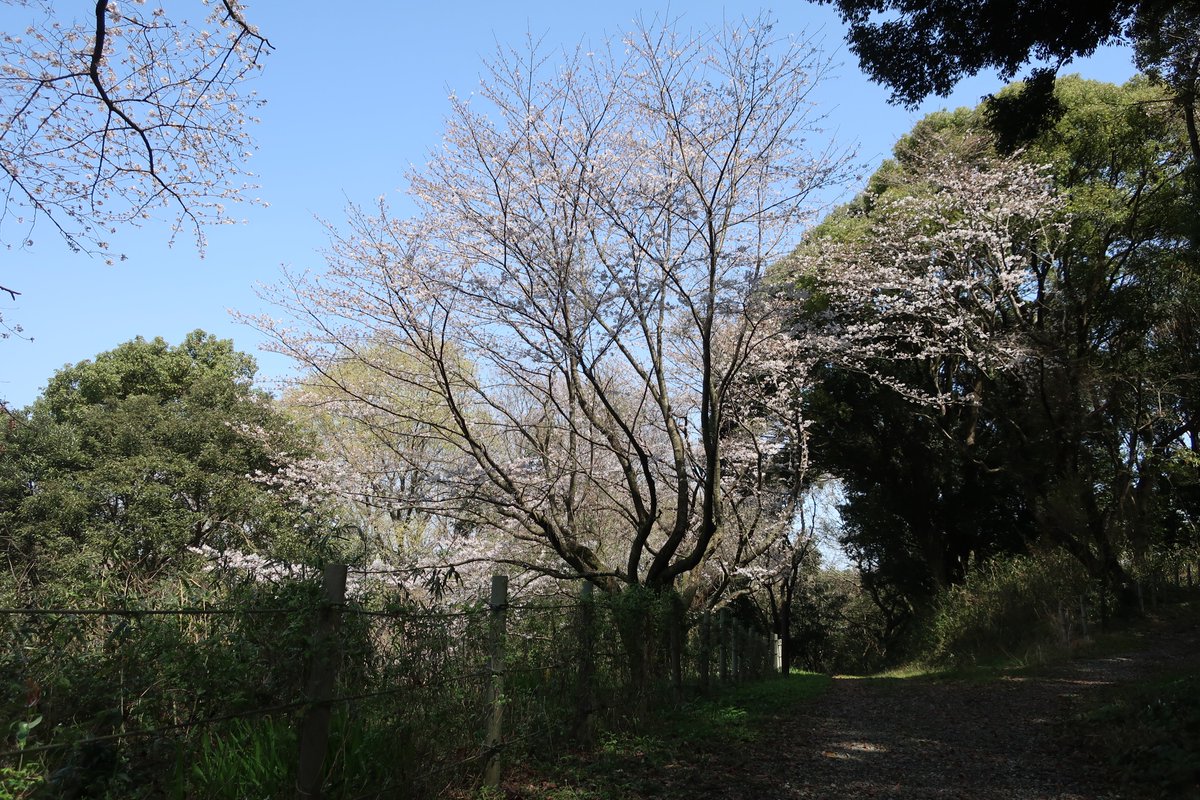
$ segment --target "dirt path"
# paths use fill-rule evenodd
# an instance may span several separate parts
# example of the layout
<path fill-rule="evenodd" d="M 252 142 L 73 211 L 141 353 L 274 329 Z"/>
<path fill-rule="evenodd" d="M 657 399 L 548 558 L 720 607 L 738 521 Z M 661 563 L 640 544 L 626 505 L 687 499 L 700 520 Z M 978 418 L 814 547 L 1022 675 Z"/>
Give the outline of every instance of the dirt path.
<path fill-rule="evenodd" d="M 1073 661 L 1032 677 L 1013 677 L 976 684 L 960 681 L 838 679 L 822 698 L 778 719 L 778 732 L 770 738 L 723 753 L 708 754 L 700 764 L 688 765 L 676 779 L 685 781 L 695 796 L 728 800 L 855 800 L 859 798 L 1009 800 L 1092 800 L 1121 797 L 1080 742 L 1072 740 L 1066 724 L 1084 699 L 1109 686 L 1128 682 L 1162 671 L 1179 671 L 1200 663 L 1200 626 L 1147 639 L 1145 649 L 1120 656 Z"/>

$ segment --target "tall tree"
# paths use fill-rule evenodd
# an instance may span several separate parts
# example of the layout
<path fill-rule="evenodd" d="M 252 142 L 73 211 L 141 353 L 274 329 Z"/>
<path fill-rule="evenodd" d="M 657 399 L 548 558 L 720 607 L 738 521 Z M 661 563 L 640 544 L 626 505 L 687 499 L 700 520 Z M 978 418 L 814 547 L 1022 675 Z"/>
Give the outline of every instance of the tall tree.
<path fill-rule="evenodd" d="M 417 423 L 444 446 L 410 456 L 409 467 L 429 477 L 424 507 L 475 529 L 501 531 L 520 565 L 562 577 L 584 576 L 612 593 L 629 586 L 669 587 L 702 564 L 725 532 L 722 433 L 730 408 L 729 389 L 750 353 L 780 331 L 772 309 L 751 291 L 768 265 L 792 248 L 814 192 L 838 178 L 843 158 L 804 148 L 816 119 L 807 97 L 826 62 L 805 43 L 776 38 L 767 19 L 696 33 L 640 26 L 622 40 L 548 61 L 534 48 L 499 53 L 469 102 L 455 97 L 442 148 L 412 182 L 422 212 L 412 221 L 357 214 L 349 234 L 335 236 L 328 272 L 281 298 L 306 324 L 299 332 L 264 321 L 286 350 L 353 398 L 405 426 Z M 375 376 L 381 391 L 360 394 L 338 381 L 335 366 L 349 361 Z M 387 386 L 409 386 L 436 401 L 416 407 L 391 403 Z M 375 357 L 385 345 L 405 357 Z"/>
<path fill-rule="evenodd" d="M 189 547 L 265 551 L 301 546 L 308 521 L 288 498 L 271 490 L 267 479 L 303 453 L 304 439 L 251 383 L 255 369 L 253 359 L 234 350 L 230 342 L 195 331 L 178 346 L 139 338 L 56 373 L 39 399 L 7 427 L 0 456 L 3 474 L 0 527 L 7 573 L 16 578 L 18 592 L 68 592 L 85 588 L 118 591 L 143 587 L 162 575 L 175 575 L 190 558 Z"/>
<path fill-rule="evenodd" d="M 904 616 L 938 590 L 962 579 L 969 560 L 1020 544 L 1027 509 L 1010 475 L 998 473 L 990 463 L 997 445 L 995 428 L 980 416 L 998 374 L 1019 364 L 1027 348 L 1013 332 L 1015 320 L 1028 313 L 1026 263 L 1052 258 L 1059 203 L 1042 170 L 1011 160 L 978 161 L 979 141 L 968 135 L 954 142 L 926 127 L 896 149 L 903 165 L 890 164 L 874 177 L 870 192 L 814 230 L 808 242 L 778 270 L 799 293 L 795 336 L 833 343 L 805 398 L 815 469 L 838 477 L 844 486 L 843 541 L 894 632 L 902 625 Z"/>
<path fill-rule="evenodd" d="M 928 215 L 931 153 L 947 153 L 985 174 L 998 163 L 993 138 L 984 132 L 984 109 L 931 116 L 897 148 L 897 160 L 881 169 L 866 195 L 829 225 L 844 237 L 800 253 L 802 263 L 836 265 L 819 284 L 851 324 L 882 322 L 866 329 L 888 346 L 856 368 L 911 399 L 947 397 L 949 404 L 878 402 L 867 412 L 840 413 L 849 399 L 862 400 L 861 380 L 836 374 L 822 383 L 827 402 L 809 410 L 834 424 L 813 426 L 821 432 L 847 426 L 871 444 L 862 450 L 869 458 L 855 465 L 835 440 L 814 448 L 815 457 L 832 456 L 864 490 L 849 493 L 856 538 L 892 518 L 903 520 L 914 494 L 938 542 L 951 543 L 955 518 L 981 520 L 976 502 L 964 518 L 954 511 L 967 487 L 984 488 L 1024 515 L 1022 527 L 1069 551 L 1096 578 L 1129 597 L 1129 568 L 1161 534 L 1164 468 L 1188 441 L 1194 422 L 1194 339 L 1188 339 L 1194 287 L 1183 266 L 1191 255 L 1188 231 L 1195 213 L 1187 178 L 1189 157 L 1184 126 L 1171 114 L 1163 91 L 1141 79 L 1121 87 L 1064 78 L 1055 89 L 1066 112 L 1060 122 L 1032 143 L 1020 160 L 1043 165 L 1042 178 L 1015 192 L 999 184 L 977 187 L 976 196 L 955 213 Z M 926 329 L 964 311 L 950 338 L 985 356 L 997 342 L 1004 359 L 947 360 L 945 353 L 918 352 L 921 370 L 897 372 L 895 355 L 914 352 L 897 332 Z M 839 286 L 852 272 L 837 264 L 881 265 L 879 300 L 864 311 L 837 301 Z M 879 492 L 889 473 L 868 468 L 885 452 L 909 453 L 892 467 L 927 491 Z M 980 206 L 1034 209 L 1016 229 L 970 208 Z M 991 264 L 997 267 L 981 286 L 962 282 L 961 269 L 977 271 Z M 1058 198 L 1037 208 L 1028 201 L 1053 185 Z M 944 295 L 946 306 L 919 299 L 927 286 Z M 1007 234 L 1015 248 L 978 247 Z M 876 549 L 875 554 L 895 563 L 903 552 Z M 927 454 L 923 467 L 912 469 L 913 452 Z M 907 282 L 888 278 L 895 269 L 911 276 Z M 976 544 L 967 552 L 988 555 Z"/>

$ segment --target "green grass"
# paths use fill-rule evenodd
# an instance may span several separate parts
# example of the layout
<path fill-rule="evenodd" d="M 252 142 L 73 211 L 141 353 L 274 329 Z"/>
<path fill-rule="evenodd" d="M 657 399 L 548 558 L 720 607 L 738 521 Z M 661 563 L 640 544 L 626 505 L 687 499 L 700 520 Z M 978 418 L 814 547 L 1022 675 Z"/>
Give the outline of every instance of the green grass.
<path fill-rule="evenodd" d="M 665 717 L 662 733 L 673 741 L 689 747 L 708 742 L 749 741 L 756 740 L 762 731 L 763 723 L 798 705 L 823 693 L 831 684 L 830 676 L 812 673 L 794 672 L 786 678 L 773 678 L 735 688 L 711 699 L 703 699 L 689 704 Z"/>
<path fill-rule="evenodd" d="M 234 719 L 221 730 L 202 733 L 188 759 L 191 763 L 187 767 L 181 750 L 173 795 L 179 798 L 191 796 L 276 798 L 285 796 L 293 786 L 293 771 L 296 748 L 296 729 L 289 718 Z"/>
<path fill-rule="evenodd" d="M 594 752 L 571 754 L 552 763 L 537 765 L 531 773 L 518 776 L 520 797 L 532 800 L 626 800 L 647 797 L 673 798 L 695 796 L 686 783 L 686 765 L 704 761 L 704 754 L 726 748 L 732 743 L 752 743 L 772 733 L 770 721 L 793 712 L 796 706 L 821 695 L 831 684 L 830 676 L 795 672 L 786 678 L 773 678 L 723 691 L 719 696 L 697 700 L 662 715 L 636 732 L 610 732 L 603 736 Z"/>
<path fill-rule="evenodd" d="M 981 659 L 976 662 L 953 665 L 914 661 L 870 675 L 846 675 L 837 677 L 878 682 L 882 686 L 905 680 L 958 681 L 985 683 L 1007 677 L 1035 675 L 1046 668 L 1075 659 L 1103 658 L 1134 652 L 1146 646 L 1147 640 L 1193 624 L 1197 618 L 1197 603 L 1193 601 L 1164 605 L 1144 616 L 1137 616 L 1122 620 L 1111 620 L 1108 629 L 1100 633 L 1094 626 L 1089 637 L 1072 642 L 1069 646 L 1049 641 L 1030 644 L 1018 654 L 1010 654 Z"/>
<path fill-rule="evenodd" d="M 1200 798 L 1200 674 L 1190 670 L 1186 673 L 1164 676 L 1110 691 L 1103 701 L 1081 716 L 1081 721 L 1117 776 L 1129 790 L 1143 797 L 1174 798 Z"/>
<path fill-rule="evenodd" d="M 868 682 L 883 689 L 902 689 L 906 682 L 923 681 L 935 682 L 948 681 L 978 684 L 989 683 L 1007 677 L 1035 674 L 1046 667 L 1070 657 L 1065 651 L 1051 655 L 1043 651 L 1019 657 L 1005 657 L 990 659 L 973 664 L 953 666 L 912 662 L 877 673 L 866 675 L 839 675 L 841 679 L 858 680 Z"/>

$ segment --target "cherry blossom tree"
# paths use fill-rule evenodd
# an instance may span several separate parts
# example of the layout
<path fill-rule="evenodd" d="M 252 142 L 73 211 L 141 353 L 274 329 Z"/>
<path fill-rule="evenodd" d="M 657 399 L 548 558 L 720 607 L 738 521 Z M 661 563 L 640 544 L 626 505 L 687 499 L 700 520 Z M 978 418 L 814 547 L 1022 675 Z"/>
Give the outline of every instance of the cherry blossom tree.
<path fill-rule="evenodd" d="M 9 246 L 32 246 L 41 224 L 74 251 L 109 254 L 111 236 L 123 225 L 137 225 L 161 212 L 173 222 L 173 233 L 192 236 L 202 251 L 206 226 L 232 222 L 228 209 L 254 188 L 242 166 L 254 147 L 247 129 L 258 101 L 242 85 L 259 70 L 271 43 L 244 17 L 239 0 L 200 0 L 191 21 L 161 5 L 146 5 L 143 0 L 102 0 L 79 7 L 79 18 L 48 0 L 6 0 L 5 20 L 21 20 L 0 34 L 0 179 L 5 183 L 0 206 L 0 241 Z M 0 285 L 0 290 L 16 299 L 16 289 Z"/>
<path fill-rule="evenodd" d="M 995 427 L 985 409 L 1008 397 L 1011 385 L 1035 365 L 1039 344 L 1035 329 L 1041 291 L 1063 251 L 1071 219 L 1047 169 L 1017 158 L 1000 158 L 969 131 L 950 138 L 925 125 L 898 146 L 899 159 L 880 170 L 867 193 L 826 220 L 776 273 L 780 301 L 793 303 L 795 344 L 817 356 L 803 395 L 808 436 L 794 446 L 812 450 L 817 470 L 853 475 L 847 503 L 845 540 L 854 559 L 865 565 L 864 582 L 890 621 L 897 616 L 873 587 L 880 548 L 891 555 L 887 569 L 904 562 L 903 585 L 912 593 L 930 591 L 961 579 L 971 554 L 984 555 L 992 543 L 973 522 L 939 517 L 939 494 L 986 492 L 994 466 L 985 462 L 995 451 Z M 991 518 L 986 502 L 1004 507 L 1004 495 L 975 502 L 980 518 Z M 960 467 L 964 476 L 958 485 L 944 477 Z"/>
<path fill-rule="evenodd" d="M 258 70 L 270 44 L 243 16 L 241 4 L 233 0 L 199 4 L 195 22 L 170 16 L 163 6 L 147 7 L 142 3 L 98 0 L 88 18 L 71 20 L 47 1 L 11 2 L 27 11 L 27 27 L 0 35 L 4 66 L 0 74 L 0 160 L 8 183 L 2 221 L 25 232 L 17 241 L 27 241 L 38 220 L 48 223 L 74 250 L 105 250 L 114 226 L 144 220 L 158 208 L 174 216 L 176 231 L 189 231 L 202 246 L 204 225 L 229 221 L 226 205 L 243 197 L 241 165 L 253 146 L 246 128 L 255 97 L 242 91 L 241 84 Z"/>
<path fill-rule="evenodd" d="M 403 453 L 426 492 L 408 501 L 469 531 L 500 533 L 504 545 L 496 559 L 557 578 L 585 577 L 613 594 L 631 586 L 667 589 L 707 560 L 727 531 L 724 462 L 734 383 L 755 352 L 782 335 L 780 307 L 755 292 L 768 266 L 793 249 L 814 208 L 813 194 L 841 180 L 848 157 L 831 149 L 809 150 L 820 120 L 808 96 L 827 63 L 808 42 L 779 37 L 762 18 L 700 33 L 642 24 L 622 39 L 548 58 L 532 41 L 524 50 L 501 50 L 470 97 L 453 97 L 443 145 L 412 178 L 412 194 L 422 210 L 414 219 L 394 219 L 383 205 L 375 212 L 353 210 L 348 229 L 334 232 L 324 274 L 291 276 L 275 296 L 292 321 L 257 320 L 284 351 L 343 391 L 348 402 L 371 409 L 372 425 L 415 427 L 438 446 Z M 347 362 L 374 376 L 375 391 L 363 391 L 338 377 Z M 389 386 L 430 398 L 419 404 L 392 401 Z"/>
<path fill-rule="evenodd" d="M 942 410 L 953 404 L 979 405 L 987 375 L 1019 367 L 1031 344 L 1026 335 L 1046 266 L 1055 262 L 1069 223 L 1046 167 L 1028 163 L 1020 158 L 965 159 L 939 141 L 925 142 L 911 158 L 914 174 L 903 191 L 885 193 L 873 201 L 868 213 L 850 210 L 810 238 L 778 272 L 779 285 L 792 294 L 796 312 L 794 336 L 827 363 L 861 372 L 913 401 Z M 920 364 L 920 381 L 899 377 L 888 368 L 899 362 Z"/>

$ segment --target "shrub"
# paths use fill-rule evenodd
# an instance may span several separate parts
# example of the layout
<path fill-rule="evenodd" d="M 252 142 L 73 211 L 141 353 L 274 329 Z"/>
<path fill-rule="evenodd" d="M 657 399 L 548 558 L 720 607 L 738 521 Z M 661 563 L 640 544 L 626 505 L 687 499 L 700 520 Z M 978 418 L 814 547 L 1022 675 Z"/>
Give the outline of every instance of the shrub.
<path fill-rule="evenodd" d="M 1063 554 L 995 558 L 971 571 L 963 585 L 951 587 L 937 598 L 927 623 L 925 658 L 934 663 L 963 664 L 994 656 L 1017 656 L 1033 648 L 1066 646 L 1076 629 L 1079 596 L 1088 589 L 1086 578 L 1078 567 Z"/>
<path fill-rule="evenodd" d="M 1121 691 L 1107 703 L 1086 715 L 1085 722 L 1090 723 L 1109 762 L 1125 784 L 1147 796 L 1170 798 L 1195 797 L 1200 788 L 1200 675 L 1186 674 L 1151 681 Z"/>

